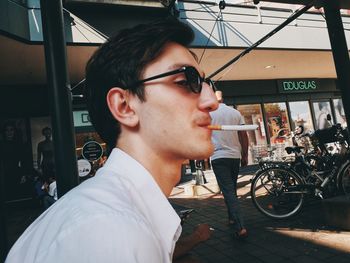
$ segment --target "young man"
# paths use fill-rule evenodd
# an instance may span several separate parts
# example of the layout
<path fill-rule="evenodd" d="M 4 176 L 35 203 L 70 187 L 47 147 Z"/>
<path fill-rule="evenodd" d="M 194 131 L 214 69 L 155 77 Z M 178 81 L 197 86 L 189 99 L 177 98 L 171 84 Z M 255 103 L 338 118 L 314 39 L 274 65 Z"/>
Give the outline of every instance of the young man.
<path fill-rule="evenodd" d="M 83 183 L 62 197 L 31 225 L 13 247 L 8 256 L 7 262 L 145 262 L 160 263 L 171 262 L 175 244 L 181 232 L 180 219 L 166 198 L 181 177 L 181 165 L 185 159 L 205 159 L 212 153 L 211 132 L 207 127 L 211 121 L 209 113 L 218 106 L 211 81 L 204 79 L 204 75 L 192 53 L 186 48 L 193 38 L 193 33 L 189 27 L 177 21 L 171 20 L 164 20 L 122 31 L 103 45 L 88 62 L 86 74 L 86 97 L 91 119 L 98 133 L 113 149 L 106 163 L 97 173 L 95 177 Z"/>
<path fill-rule="evenodd" d="M 246 131 L 214 131 L 212 135 L 212 139 L 215 146 L 214 154 L 211 157 L 211 164 L 219 186 L 222 192 L 228 212 L 229 224 L 233 227 L 235 236 L 239 239 L 247 237 L 247 231 L 244 225 L 242 216 L 240 210 L 239 202 L 237 198 L 237 182 L 240 164 L 243 167 L 247 165 L 248 147 L 248 139 Z M 217 99 L 220 103 L 218 109 L 210 114 L 212 118 L 213 125 L 239 125 L 244 124 L 244 120 L 241 114 L 235 109 L 224 104 L 221 90 L 216 92 Z"/>

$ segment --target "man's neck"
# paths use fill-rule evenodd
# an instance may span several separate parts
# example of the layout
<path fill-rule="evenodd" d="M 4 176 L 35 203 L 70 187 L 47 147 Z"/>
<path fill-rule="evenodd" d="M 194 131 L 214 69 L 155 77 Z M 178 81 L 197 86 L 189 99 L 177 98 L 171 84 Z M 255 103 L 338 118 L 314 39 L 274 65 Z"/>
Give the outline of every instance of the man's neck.
<path fill-rule="evenodd" d="M 124 151 L 144 166 L 145 169 L 148 170 L 164 194 L 165 196 L 169 196 L 173 188 L 179 181 L 181 177 L 181 166 L 184 160 L 179 160 L 169 159 L 165 158 L 164 155 L 154 152 L 154 150 L 149 148 L 145 145 L 142 144 L 128 143 L 127 147 L 122 143 L 118 143 L 117 147 Z"/>

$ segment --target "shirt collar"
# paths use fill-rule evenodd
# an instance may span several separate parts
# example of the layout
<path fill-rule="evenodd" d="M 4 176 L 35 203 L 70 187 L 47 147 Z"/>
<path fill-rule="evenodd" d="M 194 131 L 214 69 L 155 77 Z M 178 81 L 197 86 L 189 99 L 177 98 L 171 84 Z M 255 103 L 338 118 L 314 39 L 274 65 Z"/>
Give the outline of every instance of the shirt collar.
<path fill-rule="evenodd" d="M 120 149 L 114 148 L 104 166 L 104 168 L 111 170 L 130 182 L 130 183 L 134 188 L 132 193 L 140 196 L 136 200 L 138 208 L 155 230 L 159 239 L 167 245 L 168 252 L 171 253 L 173 249 L 173 241 L 176 242 L 181 232 L 180 219 L 179 217 L 158 185 L 150 173 L 137 161 Z"/>

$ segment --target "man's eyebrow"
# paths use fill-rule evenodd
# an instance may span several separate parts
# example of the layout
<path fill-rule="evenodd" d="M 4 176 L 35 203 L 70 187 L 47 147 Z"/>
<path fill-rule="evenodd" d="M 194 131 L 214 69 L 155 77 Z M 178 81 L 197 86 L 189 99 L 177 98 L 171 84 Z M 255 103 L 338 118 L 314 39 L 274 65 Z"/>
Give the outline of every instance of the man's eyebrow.
<path fill-rule="evenodd" d="M 183 67 L 195 67 L 192 65 L 187 64 L 183 64 L 175 63 L 177 64 L 173 64 L 168 67 L 167 70 L 174 70 L 179 69 Z M 205 74 L 204 72 L 200 70 L 199 73 L 203 78 L 205 78 Z"/>
<path fill-rule="evenodd" d="M 186 67 L 187 65 L 187 67 L 191 65 L 186 64 L 182 64 L 176 63 L 178 64 L 173 64 L 168 67 L 167 70 L 173 70 L 180 69 L 182 67 Z"/>

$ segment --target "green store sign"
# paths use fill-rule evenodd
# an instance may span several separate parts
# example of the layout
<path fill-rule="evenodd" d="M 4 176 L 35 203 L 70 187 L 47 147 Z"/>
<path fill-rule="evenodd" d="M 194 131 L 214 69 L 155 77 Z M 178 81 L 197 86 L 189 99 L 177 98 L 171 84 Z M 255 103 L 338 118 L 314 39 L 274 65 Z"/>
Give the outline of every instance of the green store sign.
<path fill-rule="evenodd" d="M 281 93 L 291 93 L 310 92 L 317 92 L 319 88 L 319 81 L 317 80 L 307 79 L 305 80 L 278 80 L 278 85 L 280 94 Z"/>

